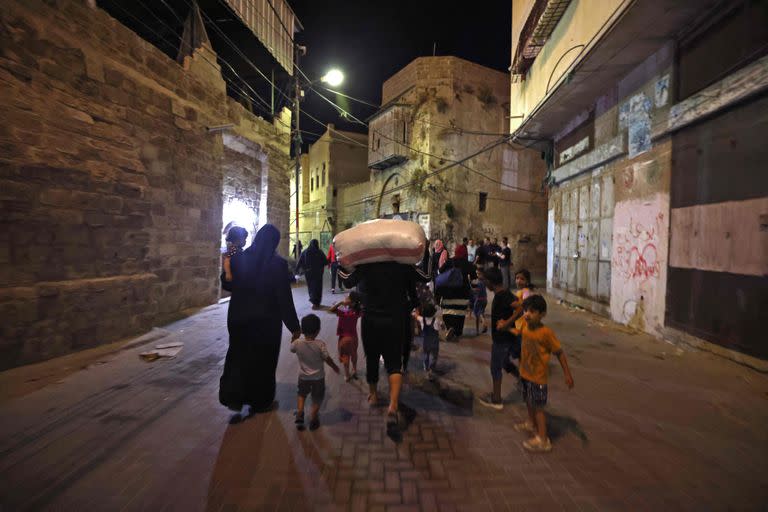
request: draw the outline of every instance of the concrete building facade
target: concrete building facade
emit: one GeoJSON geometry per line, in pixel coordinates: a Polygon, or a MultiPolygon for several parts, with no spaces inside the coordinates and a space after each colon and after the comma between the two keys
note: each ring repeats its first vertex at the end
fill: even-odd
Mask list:
{"type": "Polygon", "coordinates": [[[235,220],[252,232],[265,222],[274,222],[285,235],[279,250],[287,253],[289,136],[290,114],[286,111],[271,122],[255,116],[228,96],[212,47],[201,45],[181,65],[89,1],[63,0],[53,2],[9,0],[0,5],[0,112],[4,121],[0,130],[0,315],[0,370],[135,335],[181,315],[184,310],[213,303],[219,298],[220,251],[223,226],[235,220]]]}
{"type": "MultiPolygon", "coordinates": [[[[355,224],[367,219],[364,209],[350,207],[345,209],[344,204],[356,198],[356,194],[366,194],[370,189],[370,175],[367,165],[367,135],[347,131],[337,130],[333,124],[329,124],[322,136],[309,147],[308,153],[302,155],[301,164],[300,193],[302,200],[299,209],[299,239],[305,248],[311,239],[318,239],[322,248],[327,251],[335,234],[355,224]]],[[[294,220],[291,235],[293,241],[296,237],[294,220]]],[[[295,190],[295,179],[291,178],[291,191],[295,190]]]]}
{"type": "Polygon", "coordinates": [[[533,1],[513,1],[510,129],[520,138],[539,140],[538,146],[550,153],[547,282],[550,293],[659,337],[690,343],[756,365],[764,365],[768,350],[758,325],[761,305],[768,304],[768,240],[763,221],[768,207],[768,180],[760,169],[768,159],[764,141],[768,136],[765,93],[768,88],[767,13],[754,2],[717,2],[533,1]]]}
{"type": "Polygon", "coordinates": [[[542,186],[546,167],[539,151],[527,149],[520,144],[509,142],[507,137],[509,104],[508,75],[455,57],[420,57],[383,83],[383,108],[370,120],[368,165],[372,168],[372,190],[368,203],[375,216],[407,218],[421,223],[430,239],[441,239],[451,246],[465,237],[509,237],[515,266],[543,273],[545,267],[546,193],[542,186]]]}

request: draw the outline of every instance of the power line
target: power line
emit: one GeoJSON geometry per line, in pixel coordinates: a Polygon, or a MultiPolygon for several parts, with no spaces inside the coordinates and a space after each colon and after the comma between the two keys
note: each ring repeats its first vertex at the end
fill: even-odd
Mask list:
{"type": "MultiPolygon", "coordinates": [[[[421,179],[423,181],[450,168],[461,164],[466,161],[494,148],[499,145],[508,141],[511,137],[511,135],[502,138],[490,144],[486,147],[467,156],[457,161],[452,162],[442,167],[428,173],[421,179]]],[[[410,187],[415,180],[412,180],[407,183],[382,192],[381,195],[388,194],[410,187]]],[[[349,203],[347,203],[343,206],[351,206],[364,203],[375,198],[379,195],[371,195],[349,203]]]]}
{"type": "MultiPolygon", "coordinates": [[[[445,161],[457,163],[462,167],[490,181],[518,190],[539,194],[542,192],[540,191],[518,187],[512,187],[462,163],[441,156],[435,155],[408,145],[377,130],[370,128],[368,124],[358,119],[315,89],[310,87],[316,94],[335,107],[341,112],[343,112],[357,122],[365,126],[385,139],[401,144],[412,151],[445,161]]],[[[510,134],[502,134],[503,137],[511,138],[510,134]]]]}

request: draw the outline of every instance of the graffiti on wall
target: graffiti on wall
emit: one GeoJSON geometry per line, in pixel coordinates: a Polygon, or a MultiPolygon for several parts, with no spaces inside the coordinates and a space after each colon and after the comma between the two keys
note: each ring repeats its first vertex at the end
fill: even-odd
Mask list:
{"type": "Polygon", "coordinates": [[[617,233],[614,240],[614,252],[612,263],[617,274],[627,280],[635,280],[641,283],[651,279],[658,279],[661,271],[661,263],[658,257],[659,235],[664,225],[664,212],[658,212],[652,223],[645,224],[630,216],[628,228],[617,233]]]}

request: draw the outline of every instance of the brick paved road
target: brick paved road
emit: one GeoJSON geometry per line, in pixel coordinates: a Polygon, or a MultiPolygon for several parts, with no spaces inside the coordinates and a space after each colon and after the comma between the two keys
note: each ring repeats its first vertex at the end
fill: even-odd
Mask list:
{"type": "MultiPolygon", "coordinates": [[[[382,409],[368,409],[363,383],[346,384],[332,372],[328,377],[328,398],[321,415],[323,426],[316,432],[296,432],[293,423],[297,362],[284,348],[278,370],[278,409],[235,426],[227,425],[228,412],[218,405],[216,394],[226,345],[226,304],[207,308],[194,316],[166,327],[186,346],[177,359],[144,364],[136,355],[146,347],[121,352],[43,389],[0,405],[0,510],[426,510],[761,509],[768,501],[766,478],[768,471],[768,378],[733,364],[693,352],[677,353],[673,347],[612,328],[605,320],[552,305],[550,319],[571,357],[577,389],[567,393],[558,368],[553,367],[550,419],[555,450],[547,455],[530,455],[521,449],[522,436],[511,429],[524,409],[507,381],[508,403],[503,412],[453,405],[412,385],[404,392],[404,407],[410,423],[398,444],[384,435],[382,409]]],[[[444,385],[465,385],[479,393],[489,388],[487,336],[442,345],[444,385]]],[[[323,337],[335,352],[335,321],[323,312],[323,337]]],[[[305,289],[296,289],[297,306],[307,312],[305,289]]]]}

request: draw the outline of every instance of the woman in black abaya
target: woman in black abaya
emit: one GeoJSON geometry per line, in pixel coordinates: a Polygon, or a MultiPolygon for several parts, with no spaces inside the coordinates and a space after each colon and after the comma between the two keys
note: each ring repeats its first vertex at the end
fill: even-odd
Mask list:
{"type": "Polygon", "coordinates": [[[307,282],[309,298],[314,310],[320,307],[322,296],[322,289],[324,269],[328,265],[328,261],[325,255],[319,248],[319,243],[317,239],[312,239],[309,244],[308,248],[301,254],[297,267],[297,274],[300,269],[304,269],[307,282]]]}
{"type": "Polygon", "coordinates": [[[253,413],[272,409],[275,393],[275,374],[279,355],[283,324],[292,332],[293,340],[300,336],[300,326],[293,301],[290,283],[292,275],[285,260],[276,254],[281,233],[270,223],[260,229],[250,247],[241,253],[233,255],[231,261],[232,282],[228,282],[222,273],[222,287],[231,292],[228,312],[227,325],[229,333],[229,346],[220,383],[219,399],[221,403],[230,409],[239,412],[232,417],[231,422],[238,422],[253,413]]]}

